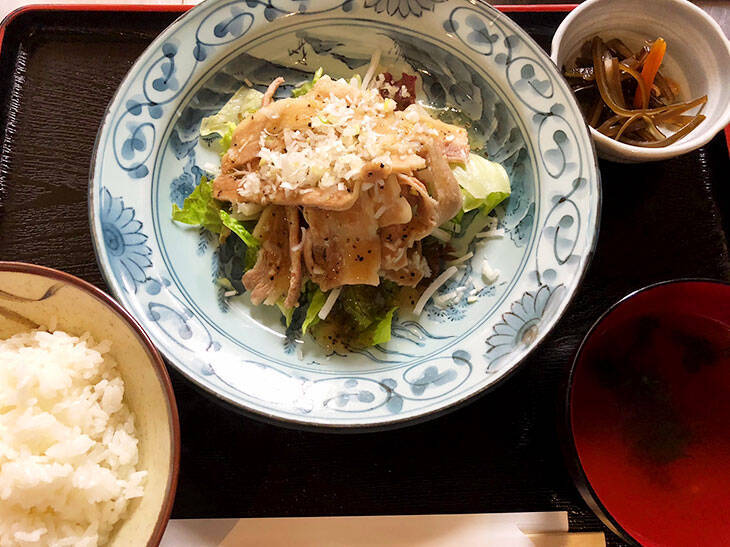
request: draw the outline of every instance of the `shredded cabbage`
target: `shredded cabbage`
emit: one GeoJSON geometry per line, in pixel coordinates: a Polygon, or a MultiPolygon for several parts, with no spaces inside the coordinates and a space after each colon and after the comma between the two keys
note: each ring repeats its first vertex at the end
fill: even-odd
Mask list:
{"type": "Polygon", "coordinates": [[[480,209],[487,214],[511,194],[509,178],[505,170],[500,164],[486,159],[471,152],[466,165],[458,164],[452,167],[452,171],[462,190],[464,197],[463,211],[467,212],[476,209],[480,209]]]}

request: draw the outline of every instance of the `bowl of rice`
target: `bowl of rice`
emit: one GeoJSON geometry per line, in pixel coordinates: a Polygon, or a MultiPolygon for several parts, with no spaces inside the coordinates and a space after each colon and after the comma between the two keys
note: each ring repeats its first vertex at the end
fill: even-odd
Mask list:
{"type": "Polygon", "coordinates": [[[160,355],[136,321],[104,292],[72,275],[41,266],[0,261],[0,545],[96,546],[158,545],[170,517],[178,476],[180,438],[178,416],[171,383],[160,355]]]}

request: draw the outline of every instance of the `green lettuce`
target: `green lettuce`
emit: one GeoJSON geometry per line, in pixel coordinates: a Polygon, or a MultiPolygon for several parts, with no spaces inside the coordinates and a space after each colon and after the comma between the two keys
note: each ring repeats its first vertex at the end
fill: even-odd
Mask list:
{"type": "Polygon", "coordinates": [[[220,286],[227,290],[235,290],[235,288],[232,283],[231,280],[225,277],[219,277],[216,279],[216,283],[220,286]]]}
{"type": "Polygon", "coordinates": [[[256,112],[262,105],[263,93],[256,90],[245,87],[241,87],[217,113],[211,116],[203,118],[200,129],[200,137],[206,137],[215,134],[223,138],[228,134],[232,134],[232,130],[249,114],[256,112]]]}
{"type": "Polygon", "coordinates": [[[320,66],[314,74],[312,80],[301,84],[295,88],[292,92],[292,97],[299,97],[309,92],[317,82],[321,78],[323,74],[323,68],[320,66]]]}
{"type": "Polygon", "coordinates": [[[173,220],[187,224],[201,226],[213,233],[218,234],[222,231],[223,223],[220,213],[223,207],[222,202],[213,198],[212,183],[207,177],[203,176],[198,185],[189,196],[185,198],[182,210],[175,204],[173,204],[172,217],[173,220]]]}
{"type": "MultiPolygon", "coordinates": [[[[395,284],[384,282],[378,287],[360,285],[343,287],[337,300],[327,319],[321,321],[318,315],[329,295],[312,282],[307,282],[299,307],[294,313],[291,325],[301,329],[302,335],[321,325],[334,324],[341,339],[354,346],[363,348],[387,342],[391,337],[392,321],[397,308],[394,304],[398,288],[395,284]]],[[[282,313],[286,317],[286,310],[282,308],[282,313]]]]}
{"type": "Polygon", "coordinates": [[[284,304],[284,300],[285,299],[281,298],[275,303],[285,319],[286,326],[287,328],[291,325],[294,312],[296,308],[289,308],[284,304]]]}
{"type": "Polygon", "coordinates": [[[362,285],[348,286],[343,288],[336,305],[344,313],[350,333],[350,340],[355,346],[366,347],[387,342],[391,337],[392,318],[398,307],[394,305],[398,288],[395,284],[384,282],[378,287],[362,285]]]}
{"type": "Polygon", "coordinates": [[[235,234],[249,247],[254,247],[258,248],[259,244],[258,240],[247,230],[242,222],[235,219],[228,213],[224,210],[219,210],[219,216],[222,224],[231,230],[235,234]]]}
{"type": "Polygon", "coordinates": [[[505,170],[500,164],[488,160],[472,152],[466,165],[458,164],[452,167],[452,171],[462,190],[464,197],[463,211],[467,212],[476,209],[481,209],[484,213],[488,213],[510,195],[511,191],[509,178],[505,170]]]}
{"type": "Polygon", "coordinates": [[[221,234],[226,227],[245,243],[244,266],[245,270],[250,269],[255,263],[258,249],[260,245],[258,241],[246,228],[242,222],[235,219],[223,209],[224,203],[213,198],[212,187],[212,182],[205,177],[201,177],[200,183],[184,201],[183,208],[179,208],[177,204],[173,204],[172,213],[173,220],[187,224],[201,226],[215,234],[221,234]]]}
{"type": "Polygon", "coordinates": [[[200,136],[205,139],[214,141],[208,145],[212,147],[222,156],[230,148],[234,131],[238,125],[244,118],[260,109],[262,105],[263,94],[256,90],[245,87],[241,87],[217,113],[202,120],[200,130],[200,136]]]}
{"type": "Polygon", "coordinates": [[[398,307],[393,307],[381,318],[376,319],[364,330],[356,337],[355,344],[359,346],[366,347],[372,346],[385,343],[390,340],[391,336],[393,314],[397,311],[398,307]]]}
{"type": "Polygon", "coordinates": [[[228,122],[226,131],[220,136],[220,140],[218,142],[218,149],[219,155],[223,156],[228,150],[232,144],[233,134],[237,126],[234,122],[228,122]]]}
{"type": "Polygon", "coordinates": [[[471,243],[475,238],[477,234],[481,232],[493,221],[494,217],[490,216],[484,209],[480,209],[466,215],[461,223],[462,228],[458,237],[452,238],[449,244],[451,246],[454,256],[462,256],[466,254],[471,243]]]}
{"type": "Polygon", "coordinates": [[[356,331],[362,331],[368,328],[373,322],[379,311],[375,309],[364,293],[356,288],[352,289],[347,287],[340,296],[340,304],[349,317],[352,325],[356,331]]]}
{"type": "Polygon", "coordinates": [[[229,229],[243,241],[246,246],[246,250],[244,258],[244,267],[246,271],[252,268],[255,264],[260,243],[246,228],[242,222],[235,219],[228,213],[224,210],[220,210],[219,215],[223,225],[229,229]]]}
{"type": "Polygon", "coordinates": [[[302,334],[306,334],[307,330],[317,324],[320,320],[318,315],[327,299],[327,294],[323,292],[315,284],[311,290],[310,288],[308,296],[309,303],[304,321],[302,325],[302,334]]]}

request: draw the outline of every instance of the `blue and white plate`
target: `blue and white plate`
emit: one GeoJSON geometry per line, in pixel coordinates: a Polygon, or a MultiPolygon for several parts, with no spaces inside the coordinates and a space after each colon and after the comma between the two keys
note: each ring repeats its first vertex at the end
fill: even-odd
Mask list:
{"type": "Polygon", "coordinates": [[[254,413],[296,424],[341,427],[386,426],[437,414],[496,384],[513,370],[558,321],[579,284],[596,241],[600,191],[594,151],[578,107],[562,77],[536,43],[512,21],[485,4],[457,0],[208,0],[179,19],[156,39],[135,64],[110,105],[98,137],[90,190],[90,212],[93,237],[100,266],[117,299],[136,317],[168,360],[192,381],[222,399],[254,413]],[[216,283],[221,258],[228,275],[240,275],[240,263],[232,249],[219,248],[216,241],[198,229],[177,224],[170,219],[172,203],[181,205],[202,174],[213,169],[218,158],[198,144],[200,118],[217,111],[242,84],[252,84],[262,89],[276,76],[285,76],[288,85],[278,91],[283,96],[320,66],[333,76],[350,76],[353,70],[363,71],[376,47],[393,67],[420,73],[421,96],[436,106],[456,106],[466,114],[473,138],[495,160],[506,166],[514,190],[498,214],[506,235],[475,248],[475,257],[440,293],[456,293],[454,304],[444,309],[430,304],[419,318],[402,312],[393,326],[393,339],[384,346],[354,353],[328,355],[309,338],[302,343],[286,335],[277,309],[252,306],[246,295],[228,298],[216,283]],[[497,283],[477,290],[484,256],[500,273],[497,283]]]}

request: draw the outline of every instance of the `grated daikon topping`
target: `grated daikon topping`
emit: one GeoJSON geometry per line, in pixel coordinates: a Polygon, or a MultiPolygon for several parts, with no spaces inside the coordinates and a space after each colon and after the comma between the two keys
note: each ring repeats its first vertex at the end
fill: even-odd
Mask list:
{"type": "Polygon", "coordinates": [[[500,271],[497,269],[492,267],[485,258],[482,263],[482,270],[481,268],[482,277],[487,284],[492,284],[498,279],[500,275],[500,271]]]}
{"type": "Polygon", "coordinates": [[[305,128],[299,129],[284,127],[276,134],[263,130],[259,136],[258,168],[245,173],[240,180],[238,191],[244,197],[253,194],[269,194],[280,188],[287,192],[319,188],[330,188],[351,191],[355,181],[363,179],[369,165],[386,168],[396,162],[417,156],[425,141],[439,135],[438,131],[423,121],[426,114],[415,104],[402,111],[395,111],[396,101],[381,96],[378,89],[362,89],[355,81],[333,80],[324,75],[308,94],[293,100],[317,106],[316,114],[312,116],[305,128]],[[322,97],[322,90],[330,90],[328,95],[322,97]]]}

